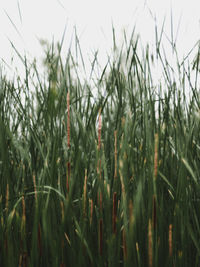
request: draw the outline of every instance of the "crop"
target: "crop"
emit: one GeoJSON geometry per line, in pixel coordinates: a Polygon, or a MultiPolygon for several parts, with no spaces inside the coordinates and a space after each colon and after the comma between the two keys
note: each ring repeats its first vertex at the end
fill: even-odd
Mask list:
{"type": "MultiPolygon", "coordinates": [[[[1,71],[0,84],[0,213],[0,266],[7,266],[129,266],[199,266],[200,262],[200,166],[200,104],[198,83],[199,75],[199,61],[197,56],[192,67],[186,58],[179,62],[176,46],[172,44],[174,56],[177,60],[176,69],[172,67],[161,45],[163,29],[159,35],[156,27],[156,54],[152,54],[149,47],[139,49],[139,37],[132,36],[129,42],[125,36],[124,47],[117,50],[115,44],[113,55],[95,82],[95,91],[87,80],[81,81],[75,60],[70,50],[65,60],[61,57],[62,43],[47,45],[44,63],[46,68],[45,77],[39,72],[36,62],[30,63],[26,58],[20,56],[25,68],[25,79],[18,76],[10,80],[1,71]],[[162,72],[160,83],[154,84],[152,71],[159,65],[162,72]]],[[[96,56],[90,70],[93,74],[98,61],[96,56]]]]}

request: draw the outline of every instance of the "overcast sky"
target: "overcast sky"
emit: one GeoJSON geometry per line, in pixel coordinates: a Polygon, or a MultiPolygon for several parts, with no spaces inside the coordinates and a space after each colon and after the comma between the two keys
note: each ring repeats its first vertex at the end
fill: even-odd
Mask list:
{"type": "Polygon", "coordinates": [[[154,39],[154,25],[156,16],[157,25],[160,27],[166,15],[165,31],[167,35],[170,35],[170,15],[172,11],[173,20],[174,34],[176,33],[180,20],[180,25],[177,43],[180,53],[186,53],[200,38],[200,12],[199,14],[200,0],[145,0],[83,0],[0,0],[0,23],[1,27],[0,34],[0,58],[2,58],[9,64],[10,60],[14,53],[9,42],[10,39],[20,52],[26,51],[33,57],[41,57],[42,50],[38,39],[45,39],[52,40],[53,35],[55,40],[60,40],[64,31],[65,26],[67,26],[66,35],[66,40],[68,43],[72,35],[74,26],[76,26],[80,41],[82,50],[85,55],[90,52],[98,49],[105,54],[110,48],[112,44],[112,38],[111,31],[113,22],[119,42],[122,37],[122,31],[125,29],[129,34],[136,24],[136,32],[140,34],[143,42],[152,42],[154,39]]]}

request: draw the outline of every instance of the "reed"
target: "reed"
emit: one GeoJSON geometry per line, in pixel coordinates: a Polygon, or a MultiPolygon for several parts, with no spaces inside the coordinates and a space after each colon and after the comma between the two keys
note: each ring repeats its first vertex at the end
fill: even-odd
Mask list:
{"type": "MultiPolygon", "coordinates": [[[[100,71],[97,54],[91,66],[91,79],[81,77],[81,67],[70,49],[65,59],[61,56],[62,44],[48,44],[45,56],[45,72],[43,76],[36,62],[32,63],[19,54],[26,71],[26,80],[16,74],[11,80],[0,71],[0,210],[1,215],[0,230],[0,266],[105,266],[114,267],[144,266],[155,267],[159,266],[196,267],[200,265],[200,214],[200,181],[200,141],[199,131],[200,119],[199,70],[190,67],[190,56],[197,48],[181,60],[173,43],[173,56],[177,61],[175,66],[171,64],[169,55],[164,54],[164,28],[160,29],[155,25],[156,42],[152,50],[147,46],[142,46],[139,37],[134,32],[129,39],[125,32],[123,46],[118,49],[115,42],[114,55],[110,55],[106,66],[100,71]],[[159,69],[162,75],[158,83],[155,78],[155,73],[159,69]],[[99,72],[99,77],[93,78],[99,72]]],[[[77,35],[75,39],[77,57],[83,58],[77,35]]]]}

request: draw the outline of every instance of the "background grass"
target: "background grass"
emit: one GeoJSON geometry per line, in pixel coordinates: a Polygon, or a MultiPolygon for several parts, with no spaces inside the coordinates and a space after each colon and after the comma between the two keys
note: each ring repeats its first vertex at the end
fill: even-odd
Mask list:
{"type": "MultiPolygon", "coordinates": [[[[1,266],[159,266],[200,266],[200,226],[199,222],[200,196],[200,142],[199,130],[200,116],[198,54],[192,66],[186,59],[179,61],[175,43],[172,47],[174,55],[177,59],[176,70],[171,65],[161,45],[163,31],[159,35],[156,27],[156,51],[153,55],[148,46],[142,49],[138,48],[139,40],[134,34],[128,42],[125,35],[124,48],[118,49],[114,41],[114,58],[110,57],[107,64],[95,83],[95,92],[88,81],[81,82],[78,68],[70,50],[65,60],[61,58],[62,44],[44,44],[46,49],[44,63],[46,68],[45,77],[39,73],[36,62],[31,63],[21,56],[25,69],[25,80],[18,76],[9,81],[2,71],[0,79],[0,211],[1,215],[0,236],[1,266]],[[160,83],[154,84],[152,72],[156,62],[157,66],[162,66],[162,79],[160,83]]],[[[98,62],[96,56],[91,67],[92,74],[98,62]]]]}

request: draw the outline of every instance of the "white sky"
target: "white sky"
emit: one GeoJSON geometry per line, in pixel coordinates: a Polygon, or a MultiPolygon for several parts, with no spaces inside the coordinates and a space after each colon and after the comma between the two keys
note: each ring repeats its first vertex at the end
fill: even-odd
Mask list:
{"type": "Polygon", "coordinates": [[[200,0],[195,0],[127,0],[43,0],[0,0],[0,48],[0,58],[2,58],[9,64],[14,53],[8,40],[10,39],[22,55],[25,51],[33,57],[41,57],[42,51],[38,39],[47,39],[51,40],[53,35],[55,40],[60,40],[64,31],[65,25],[67,25],[66,36],[66,41],[68,45],[73,32],[73,26],[76,26],[79,37],[82,50],[86,57],[92,51],[99,49],[102,54],[102,62],[104,62],[106,53],[111,48],[112,42],[112,36],[111,31],[113,22],[119,41],[122,37],[122,30],[125,29],[130,34],[136,24],[136,32],[140,34],[144,42],[150,42],[154,40],[154,21],[150,13],[149,8],[157,20],[157,24],[160,28],[165,15],[166,15],[165,31],[170,37],[170,16],[171,10],[173,15],[174,33],[177,29],[179,20],[181,20],[177,43],[180,53],[187,53],[192,46],[200,39],[200,12],[199,14],[200,0]]]}

